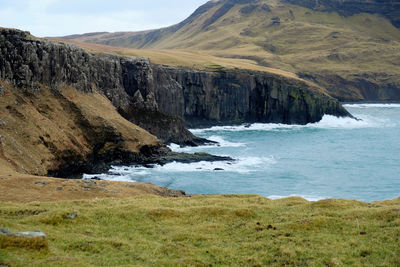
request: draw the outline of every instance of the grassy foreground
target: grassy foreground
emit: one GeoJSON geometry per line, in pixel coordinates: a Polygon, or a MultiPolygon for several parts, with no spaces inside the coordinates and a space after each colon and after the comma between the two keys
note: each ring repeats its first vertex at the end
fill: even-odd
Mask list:
{"type": "Polygon", "coordinates": [[[20,203],[0,203],[0,227],[7,227],[14,231],[40,230],[47,234],[47,249],[39,249],[26,243],[11,242],[0,238],[0,266],[53,266],[57,265],[70,266],[97,266],[136,265],[140,266],[213,265],[260,266],[270,265],[335,266],[361,265],[380,266],[400,266],[400,198],[391,201],[368,203],[344,200],[327,200],[311,203],[299,198],[291,198],[273,201],[259,196],[196,196],[189,198],[164,198],[156,196],[140,196],[132,198],[72,201],[65,202],[18,204],[20,203]],[[80,212],[74,220],[65,217],[75,211],[80,212]]]}

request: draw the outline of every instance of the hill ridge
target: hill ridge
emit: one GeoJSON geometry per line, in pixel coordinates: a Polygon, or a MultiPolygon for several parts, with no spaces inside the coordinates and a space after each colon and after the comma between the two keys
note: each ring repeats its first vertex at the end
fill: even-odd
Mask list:
{"type": "MultiPolygon", "coordinates": [[[[387,1],[375,9],[377,0],[365,2],[354,0],[337,1],[331,0],[312,1],[304,0],[223,0],[207,2],[185,20],[175,25],[161,29],[142,32],[124,32],[78,37],[68,41],[79,43],[97,44],[127,48],[115,50],[120,54],[150,57],[154,63],[199,69],[205,69],[212,64],[230,68],[261,69],[265,67],[286,71],[313,82],[327,89],[331,95],[342,101],[400,101],[400,69],[398,63],[400,59],[400,29],[395,27],[398,1],[387,1]],[[340,10],[349,6],[347,13],[340,10]],[[375,10],[381,14],[373,14],[375,10]]],[[[93,50],[113,50],[112,48],[93,45],[93,50]]]]}

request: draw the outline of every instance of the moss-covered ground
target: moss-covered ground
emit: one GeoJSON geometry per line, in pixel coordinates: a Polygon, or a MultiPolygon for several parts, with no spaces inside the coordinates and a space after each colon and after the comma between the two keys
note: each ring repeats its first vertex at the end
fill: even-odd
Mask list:
{"type": "Polygon", "coordinates": [[[400,266],[400,198],[391,201],[367,203],[345,200],[324,200],[317,202],[308,202],[299,198],[292,198],[274,201],[258,196],[233,196],[195,196],[188,198],[164,198],[156,196],[139,196],[131,198],[21,204],[15,203],[0,203],[0,226],[16,231],[38,230],[47,233],[47,249],[22,242],[12,242],[8,239],[0,238],[0,265],[11,266],[95,266],[217,266],[223,265],[240,266],[281,266],[285,265],[300,266],[400,266]],[[78,211],[78,216],[73,220],[66,217],[74,212],[78,211]]]}

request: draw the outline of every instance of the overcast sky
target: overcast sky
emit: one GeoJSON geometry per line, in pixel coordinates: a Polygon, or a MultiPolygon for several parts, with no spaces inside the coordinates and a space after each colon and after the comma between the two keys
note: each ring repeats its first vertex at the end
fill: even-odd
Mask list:
{"type": "Polygon", "coordinates": [[[158,28],[175,24],[181,21],[187,17],[198,7],[209,0],[93,0],[0,0],[0,27],[5,27],[16,28],[29,31],[34,35],[39,37],[52,36],[60,36],[72,34],[103,31],[115,32],[116,31],[135,31],[158,28]]]}

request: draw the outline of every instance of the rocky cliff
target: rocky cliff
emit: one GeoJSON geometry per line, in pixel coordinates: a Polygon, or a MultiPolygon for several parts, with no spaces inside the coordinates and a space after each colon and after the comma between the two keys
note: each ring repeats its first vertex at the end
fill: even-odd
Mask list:
{"type": "Polygon", "coordinates": [[[198,127],[222,124],[237,124],[247,122],[269,122],[291,124],[305,124],[319,121],[325,113],[337,116],[349,116],[348,112],[340,105],[338,101],[323,93],[322,89],[299,79],[295,79],[267,73],[242,70],[222,70],[211,72],[188,70],[157,65],[153,65],[153,75],[155,82],[155,93],[159,110],[167,114],[183,117],[189,127],[198,127]]]}
{"type": "Polygon", "coordinates": [[[320,120],[324,114],[343,116],[349,115],[336,100],[325,94],[323,90],[301,80],[268,73],[233,70],[219,70],[211,72],[197,71],[150,64],[147,59],[133,57],[129,58],[105,54],[91,54],[75,46],[31,38],[27,33],[15,30],[3,29],[0,35],[0,77],[11,82],[18,88],[35,88],[42,85],[56,89],[66,85],[71,86],[82,92],[98,91],[107,97],[124,117],[148,130],[167,142],[190,143],[197,139],[187,131],[183,118],[191,126],[198,126],[231,123],[254,122],[271,122],[304,124],[320,120]]]}
{"type": "Polygon", "coordinates": [[[0,31],[0,78],[9,81],[18,88],[39,88],[43,85],[56,90],[66,85],[71,86],[82,92],[91,92],[98,91],[105,95],[122,114],[129,120],[150,130],[163,140],[168,142],[187,143],[192,143],[197,140],[184,126],[184,121],[180,118],[170,116],[160,113],[155,98],[152,71],[149,60],[135,57],[128,58],[105,54],[98,55],[89,53],[84,50],[72,45],[55,43],[30,37],[28,33],[16,30],[4,29],[0,31]],[[152,114],[151,119],[147,114],[152,114]],[[158,122],[162,122],[162,126],[158,122]]]}
{"type": "MultiPolygon", "coordinates": [[[[28,33],[15,30],[2,29],[0,35],[0,172],[18,171],[24,173],[65,177],[78,175],[82,173],[106,171],[110,164],[127,164],[164,163],[175,160],[185,161],[208,160],[221,160],[221,158],[205,154],[185,155],[173,153],[158,139],[144,129],[128,121],[120,115],[135,109],[135,114],[151,114],[158,119],[145,122],[155,129],[165,127],[165,132],[172,132],[179,128],[179,133],[170,137],[185,141],[184,137],[192,142],[197,139],[184,127],[183,119],[162,114],[158,109],[152,85],[152,72],[148,60],[135,58],[125,58],[109,55],[95,55],[73,46],[53,43],[32,38],[28,33]],[[158,124],[157,120],[164,121],[162,126],[158,124]]],[[[137,116],[134,120],[140,120],[143,116],[137,116]]]]}
{"type": "Polygon", "coordinates": [[[229,71],[219,70],[213,72],[197,71],[150,64],[149,60],[140,58],[129,58],[105,54],[92,54],[72,45],[51,42],[30,37],[29,33],[16,30],[2,29],[0,35],[0,166],[11,166],[16,170],[33,174],[63,176],[89,172],[104,171],[109,164],[162,163],[177,160],[188,162],[199,160],[228,160],[204,154],[190,155],[175,155],[159,141],[152,133],[166,142],[194,145],[205,141],[192,135],[186,128],[186,124],[191,127],[249,122],[309,123],[320,120],[324,114],[348,116],[347,111],[334,99],[325,94],[322,89],[302,80],[267,73],[233,70],[229,71]]]}

